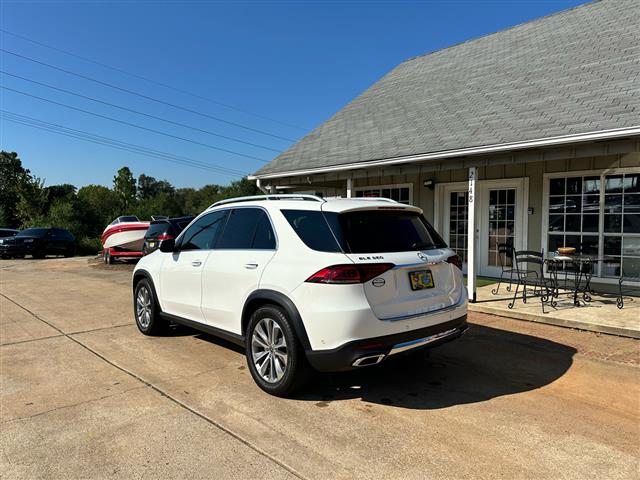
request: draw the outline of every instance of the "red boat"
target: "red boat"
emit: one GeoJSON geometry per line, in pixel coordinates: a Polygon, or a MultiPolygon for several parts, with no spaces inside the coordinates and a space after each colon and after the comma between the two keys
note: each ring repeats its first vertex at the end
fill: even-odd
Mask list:
{"type": "Polygon", "coordinates": [[[142,249],[144,241],[144,236],[149,226],[149,222],[140,221],[136,216],[122,216],[117,218],[106,227],[101,238],[105,263],[112,264],[115,258],[133,258],[143,256],[142,249]]]}

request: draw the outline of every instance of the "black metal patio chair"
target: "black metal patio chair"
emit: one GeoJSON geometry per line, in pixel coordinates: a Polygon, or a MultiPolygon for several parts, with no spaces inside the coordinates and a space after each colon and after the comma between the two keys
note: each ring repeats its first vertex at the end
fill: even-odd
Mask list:
{"type": "Polygon", "coordinates": [[[506,280],[507,275],[509,278],[509,284],[506,288],[507,292],[511,292],[511,288],[513,283],[514,275],[516,272],[516,268],[514,265],[514,254],[515,250],[511,244],[502,243],[498,245],[498,254],[501,270],[500,279],[496,288],[492,289],[491,292],[493,295],[497,295],[502,282],[506,280]]]}
{"type": "Polygon", "coordinates": [[[548,294],[548,282],[544,275],[544,252],[540,252],[528,250],[514,251],[513,262],[516,279],[516,289],[512,301],[508,304],[508,308],[513,309],[521,287],[522,297],[523,303],[527,304],[527,296],[529,287],[533,287],[533,296],[543,295],[542,290],[548,294]]]}

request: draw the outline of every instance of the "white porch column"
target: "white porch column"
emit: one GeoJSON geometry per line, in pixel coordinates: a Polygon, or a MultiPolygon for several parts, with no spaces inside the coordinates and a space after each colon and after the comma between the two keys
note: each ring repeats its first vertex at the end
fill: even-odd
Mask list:
{"type": "Polygon", "coordinates": [[[467,281],[468,297],[470,302],[476,302],[476,280],[477,264],[475,243],[476,235],[476,220],[475,209],[477,170],[477,167],[470,167],[468,173],[468,215],[467,264],[467,281]]]}
{"type": "Polygon", "coordinates": [[[353,178],[349,177],[346,182],[346,198],[352,198],[352,179],[353,178]]]}

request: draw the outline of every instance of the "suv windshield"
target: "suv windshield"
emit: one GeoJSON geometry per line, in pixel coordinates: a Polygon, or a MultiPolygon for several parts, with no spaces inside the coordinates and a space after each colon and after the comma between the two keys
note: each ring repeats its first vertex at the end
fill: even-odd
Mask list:
{"type": "Polygon", "coordinates": [[[22,231],[17,234],[17,237],[28,236],[41,237],[45,235],[48,229],[44,228],[29,228],[22,231]]]}
{"type": "Polygon", "coordinates": [[[437,248],[446,248],[446,244],[424,217],[416,212],[396,210],[392,211],[370,210],[341,213],[294,210],[283,210],[282,212],[299,237],[308,247],[318,251],[333,252],[342,251],[346,253],[384,253],[423,250],[437,248]]]}

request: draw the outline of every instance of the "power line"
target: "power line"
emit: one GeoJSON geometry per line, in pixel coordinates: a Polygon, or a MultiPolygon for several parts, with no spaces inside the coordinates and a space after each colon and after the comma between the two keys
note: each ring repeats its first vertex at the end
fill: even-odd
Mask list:
{"type": "Polygon", "coordinates": [[[61,135],[78,139],[92,143],[111,147],[116,149],[130,152],[175,163],[185,166],[213,172],[219,175],[227,176],[233,178],[237,178],[243,176],[238,174],[231,174],[223,172],[220,172],[199,166],[187,163],[179,162],[153,154],[138,151],[100,141],[95,141],[79,136],[67,133],[59,132],[55,130],[21,121],[14,119],[3,117],[5,121],[7,121],[15,123],[61,135]]]}
{"type": "Polygon", "coordinates": [[[236,177],[246,175],[246,173],[217,166],[185,157],[164,152],[106,137],[101,136],[55,124],[5,111],[0,110],[2,117],[6,120],[63,135],[128,151],[166,160],[183,165],[215,172],[236,177]]]}
{"type": "Polygon", "coordinates": [[[200,169],[235,178],[245,176],[246,172],[220,167],[187,157],[176,155],[142,146],[129,143],[79,130],[74,129],[58,124],[43,121],[38,119],[17,114],[4,110],[0,110],[0,114],[4,120],[19,124],[86,141],[91,143],[98,144],[167,161],[181,165],[200,169]]]}
{"type": "Polygon", "coordinates": [[[282,151],[273,148],[216,133],[208,130],[174,121],[143,112],[132,109],[119,105],[111,103],[92,97],[84,95],[25,77],[0,70],[0,73],[51,89],[108,106],[157,120],[174,125],[200,132],[217,137],[278,153],[282,151]]]}
{"type": "Polygon", "coordinates": [[[222,148],[194,140],[164,132],[125,121],[83,109],[42,97],[1,85],[0,88],[9,91],[33,98],[70,109],[125,125],[133,127],[161,135],[191,143],[224,152],[267,163],[269,161],[262,158],[222,148]]]}
{"type": "Polygon", "coordinates": [[[282,140],[294,143],[294,139],[281,136],[233,122],[195,110],[168,102],[131,90],[112,84],[50,64],[1,48],[0,49],[1,52],[53,69],[105,86],[158,103],[220,122],[236,127],[282,140]]]}
{"type": "Polygon", "coordinates": [[[0,32],[32,43],[96,65],[160,86],[181,93],[230,109],[249,115],[302,131],[307,131],[304,128],[238,107],[192,92],[175,87],[156,80],[127,71],[71,52],[6,30],[0,27],[0,32]]]}

